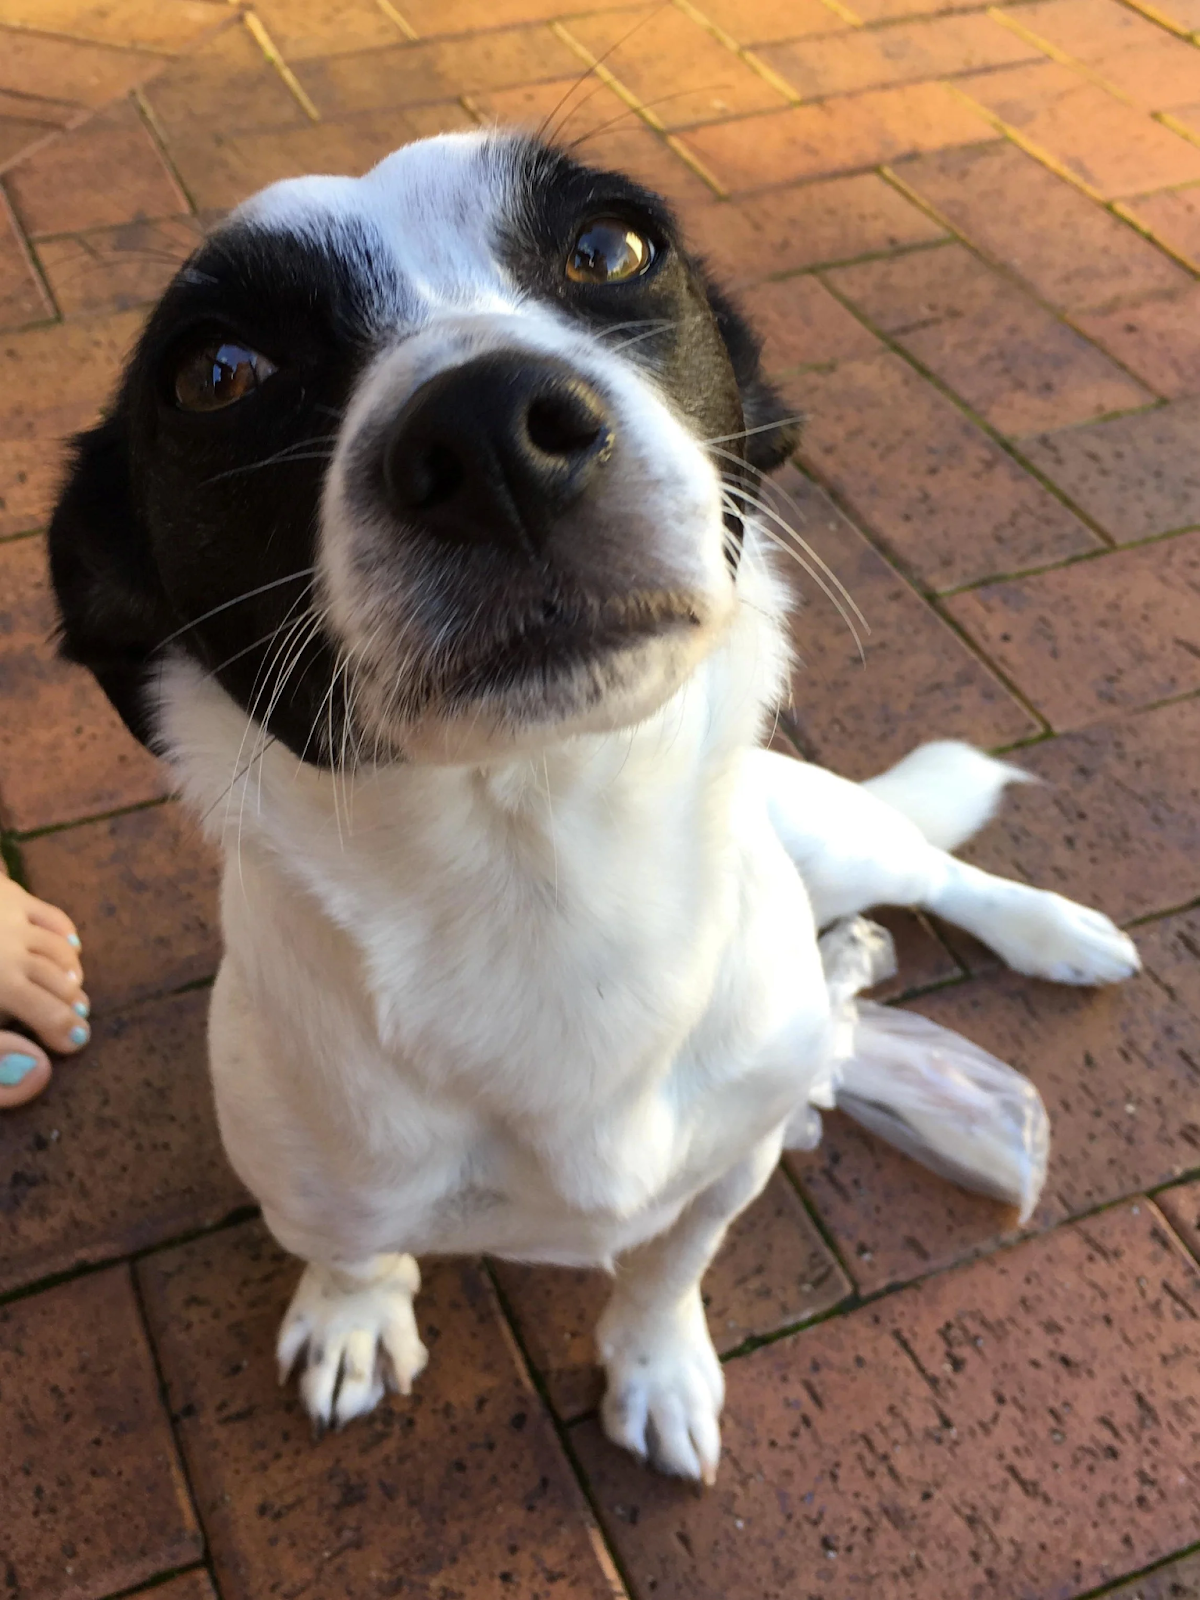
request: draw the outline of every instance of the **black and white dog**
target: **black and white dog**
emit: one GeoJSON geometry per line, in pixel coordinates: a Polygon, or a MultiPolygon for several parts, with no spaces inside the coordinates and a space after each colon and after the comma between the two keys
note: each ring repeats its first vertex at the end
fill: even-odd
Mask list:
{"type": "Polygon", "coordinates": [[[422,1251],[616,1267],[613,1294],[597,1331],[609,1435],[672,1473],[712,1480],[723,1380],[702,1313],[699,1282],[731,1219],[762,1189],[792,1120],[829,1099],[835,1045],[815,931],[830,919],[883,902],[924,907],[972,931],[1021,971],[1080,984],[1117,981],[1138,966],[1132,943],[1102,915],[957,862],[947,853],[987,818],[1013,771],[956,744],[931,745],[865,786],[759,748],[787,679],[784,604],[755,484],[795,443],[780,401],[760,375],[757,342],[687,250],[664,203],[624,177],[591,170],[525,137],[489,131],[404,147],[361,179],[317,177],[279,183],[240,207],[179,274],[149,321],[108,420],[80,440],[50,535],[65,654],[91,668],[131,728],[170,757],[187,798],[225,849],[224,959],[213,996],[210,1057],[227,1152],[281,1243],[307,1263],[278,1341],[283,1370],[301,1361],[303,1398],[314,1419],[343,1422],[411,1384],[426,1360],[412,1309],[422,1251]]]}

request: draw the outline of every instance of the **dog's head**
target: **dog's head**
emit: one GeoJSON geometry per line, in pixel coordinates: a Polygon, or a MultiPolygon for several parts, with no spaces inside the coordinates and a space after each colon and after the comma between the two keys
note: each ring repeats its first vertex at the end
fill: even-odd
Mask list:
{"type": "Polygon", "coordinates": [[[361,179],[322,177],[280,182],[242,206],[182,269],[149,320],[107,422],[80,438],[50,536],[65,655],[91,668],[135,733],[154,737],[150,669],[169,652],[183,652],[297,756],[326,764],[350,747],[376,757],[460,759],[569,732],[628,725],[658,708],[720,637],[734,609],[746,474],[778,465],[795,440],[778,398],[760,376],[757,341],[686,251],[665,203],[624,177],[592,170],[523,136],[496,133],[436,138],[401,149],[361,179]]]}

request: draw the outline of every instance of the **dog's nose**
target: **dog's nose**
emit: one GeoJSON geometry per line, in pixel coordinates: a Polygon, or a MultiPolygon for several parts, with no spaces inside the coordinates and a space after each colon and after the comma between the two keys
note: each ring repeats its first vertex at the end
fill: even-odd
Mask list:
{"type": "Polygon", "coordinates": [[[599,394],[561,360],[516,353],[494,353],[474,359],[429,379],[407,402],[391,430],[383,468],[391,507],[410,525],[415,524],[442,539],[458,543],[507,543],[538,552],[557,518],[581,496],[612,451],[613,423],[599,394]]]}

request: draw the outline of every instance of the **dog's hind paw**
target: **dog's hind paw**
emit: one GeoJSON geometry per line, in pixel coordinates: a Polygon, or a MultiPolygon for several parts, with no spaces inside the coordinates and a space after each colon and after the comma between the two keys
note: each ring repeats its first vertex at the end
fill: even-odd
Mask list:
{"type": "Polygon", "coordinates": [[[277,1343],[280,1383],[285,1382],[299,1359],[303,1363],[299,1387],[304,1404],[316,1427],[339,1426],[374,1409],[388,1387],[407,1395],[428,1358],[416,1327],[412,1301],[421,1283],[417,1264],[409,1254],[375,1257],[365,1268],[349,1271],[308,1264],[282,1323],[277,1343]]]}
{"type": "Polygon", "coordinates": [[[673,1314],[650,1319],[613,1300],[597,1328],[597,1346],[607,1377],[607,1388],[601,1411],[602,1424],[610,1439],[668,1474],[714,1483],[720,1454],[719,1417],[724,1397],[724,1377],[708,1332],[698,1291],[673,1314]]]}
{"type": "Polygon", "coordinates": [[[1071,901],[1055,893],[1011,885],[1024,891],[999,908],[987,931],[987,940],[1012,968],[1027,975],[1073,985],[1104,985],[1123,981],[1140,971],[1141,961],[1134,942],[1103,913],[1071,901]]]}

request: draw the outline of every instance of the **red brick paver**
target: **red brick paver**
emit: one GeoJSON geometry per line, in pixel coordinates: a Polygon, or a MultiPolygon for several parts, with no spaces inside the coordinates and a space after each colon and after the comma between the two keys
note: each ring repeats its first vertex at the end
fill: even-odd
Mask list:
{"type": "Polygon", "coordinates": [[[198,1568],[154,1588],[155,1600],[216,1600],[216,1592],[207,1573],[198,1568]]]}
{"type": "Polygon", "coordinates": [[[759,54],[803,98],[812,99],[909,82],[919,82],[1038,58],[1038,48],[998,26],[984,13],[902,22],[881,31],[849,30],[832,37],[806,40],[764,49],[759,54]]]}
{"type": "MultiPolygon", "coordinates": [[[[1102,310],[1133,297],[1186,289],[1192,277],[1109,211],[1090,202],[1082,192],[1012,143],[997,141],[986,145],[923,156],[895,166],[895,178],[903,188],[939,215],[977,251],[1025,281],[1041,300],[1062,311],[1102,310]]],[[[1147,209],[1147,224],[1156,205],[1185,202],[1190,190],[1168,192],[1133,204],[1147,209]]]]}
{"type": "Polygon", "coordinates": [[[1200,1256],[1200,1185],[1193,1182],[1165,1190],[1161,1197],[1162,1209],[1178,1233],[1194,1254],[1200,1256]]]}
{"type": "Polygon", "coordinates": [[[0,1292],[84,1264],[111,1259],[218,1222],[240,1209],[249,1199],[222,1156],[205,1067],[204,1032],[209,997],[203,992],[183,994],[96,1019],[87,1052],[58,1066],[51,1087],[36,1102],[0,1121],[0,1155],[4,1172],[5,1249],[0,1259],[0,1292]]]}
{"type": "Polygon", "coordinates": [[[830,1594],[885,1593],[914,1600],[982,1600],[995,1594],[1081,1594],[1135,1565],[1146,1565],[1195,1535],[1197,1409],[1193,1367],[1200,1354],[1200,1275],[1146,1201],[929,1282],[729,1365],[724,1476],[703,1500],[636,1470],[586,1423],[574,1441],[636,1592],[682,1600],[720,1600],[736,1592],[774,1600],[830,1594]]]}
{"type": "Polygon", "coordinates": [[[1120,370],[1090,344],[962,246],[952,245],[938,251],[844,268],[828,276],[831,286],[1002,434],[1021,435],[1092,420],[1107,413],[1130,411],[1153,403],[1154,393],[1120,370]]]}
{"type": "Polygon", "coordinates": [[[733,115],[776,108],[787,103],[786,92],[725,47],[705,28],[674,6],[660,7],[641,11],[621,11],[570,21],[563,30],[585,62],[602,59],[606,70],[634,94],[661,126],[675,129],[701,123],[716,122],[733,115]]]}
{"type": "Polygon", "coordinates": [[[1135,199],[1122,206],[1121,213],[1149,232],[1168,250],[1194,269],[1200,269],[1200,188],[1183,188],[1135,199]]]}
{"type": "Polygon", "coordinates": [[[1157,394],[1172,400],[1200,393],[1200,332],[1197,327],[1200,311],[1200,287],[1194,284],[1177,293],[1078,317],[1079,327],[1120,361],[1157,394]]]}
{"type": "Polygon", "coordinates": [[[115,1268],[0,1308],[0,1561],[10,1593],[34,1600],[92,1600],[194,1559],[201,1553],[201,1536],[186,1488],[127,1268],[115,1268]]]}
{"type": "Polygon", "coordinates": [[[1039,0],[1008,13],[1011,23],[1026,38],[1037,41],[1087,65],[1099,78],[1149,111],[1159,111],[1196,101],[1196,72],[1193,48],[1115,0],[1039,0]]]}
{"type": "Polygon", "coordinates": [[[1108,1600],[1196,1600],[1200,1595],[1200,1556],[1192,1555],[1181,1560],[1168,1562],[1142,1578],[1108,1591],[1108,1600]]]}
{"type": "Polygon", "coordinates": [[[545,1600],[562,1591],[585,1600],[610,1600],[612,1575],[551,1426],[524,1371],[487,1282],[469,1262],[446,1263],[426,1273],[421,1331],[431,1351],[431,1369],[404,1407],[385,1406],[361,1427],[314,1443],[294,1390],[280,1390],[274,1374],[273,1336],[295,1282],[296,1265],[271,1243],[258,1223],[149,1258],[139,1271],[149,1318],[226,1600],[258,1600],[263,1593],[302,1590],[357,1597],[402,1592],[407,1575],[420,1575],[427,1593],[514,1594],[545,1600]]]}
{"type": "MultiPolygon", "coordinates": [[[[128,735],[88,674],[55,659],[51,639],[54,619],[41,540],[27,539],[0,544],[0,589],[5,610],[0,632],[0,684],[4,697],[4,717],[0,724],[0,816],[6,824],[27,831],[159,797],[165,788],[165,776],[155,761],[128,735]],[[63,742],[70,743],[71,761],[63,761],[63,742]]],[[[69,355],[70,333],[63,331],[64,358],[69,355]]]]}
{"type": "Polygon", "coordinates": [[[38,259],[48,287],[64,317],[88,316],[140,307],[162,290],[198,243],[201,233],[193,217],[181,215],[132,221],[116,226],[40,240],[38,247],[38,259]]]}
{"type": "Polygon", "coordinates": [[[1057,730],[1085,725],[1112,708],[1135,708],[1200,689],[1200,535],[1192,533],[1131,548],[1102,561],[1083,561],[1024,579],[984,586],[954,598],[946,608],[1057,730]]]}
{"type": "Polygon", "coordinates": [[[987,748],[1011,744],[1037,733],[1040,724],[933,609],[921,601],[899,573],[810,480],[791,467],[780,476],[774,498],[784,519],[792,524],[805,545],[794,547],[799,560],[786,562],[799,602],[792,628],[797,660],[793,681],[793,724],[813,758],[856,779],[874,774],[927,738],[960,737],[987,748]],[[808,555],[809,550],[837,575],[863,615],[862,625],[808,555]]]}
{"type": "Polygon", "coordinates": [[[914,153],[976,142],[987,135],[987,124],[943,84],[923,83],[866,91],[766,115],[697,128],[688,134],[683,144],[701,160],[729,192],[737,193],[798,180],[870,168],[914,153]]]}
{"type": "Polygon", "coordinates": [[[1062,65],[1047,61],[959,81],[960,92],[1041,159],[1057,166],[1097,198],[1112,199],[1143,190],[1162,188],[1200,179],[1200,148],[1135,107],[1107,93],[1100,85],[1062,65]]]}
{"type": "Polygon", "coordinates": [[[1096,724],[1022,751],[1021,764],[1046,782],[1013,790],[1000,818],[963,852],[988,869],[1020,877],[1100,907],[1121,922],[1165,913],[1200,896],[1200,776],[1194,759],[1200,737],[1200,701],[1190,698],[1096,724]]]}
{"type": "Polygon", "coordinates": [[[1025,457],[1113,539],[1121,543],[1186,528],[1200,521],[1200,473],[1192,447],[1200,414],[1200,402],[1190,400],[1068,431],[1047,434],[1022,446],[1025,457]]]}
{"type": "Polygon", "coordinates": [[[135,105],[128,101],[90,121],[84,127],[51,142],[16,166],[9,176],[8,187],[17,216],[31,238],[115,225],[186,211],[186,200],[158,151],[135,105]]]}
{"type": "Polygon", "coordinates": [[[68,906],[83,932],[95,1036],[35,1104],[0,1119],[0,1589],[22,1600],[476,1597],[786,1600],[1200,1600],[1200,666],[1200,0],[637,0],[0,0],[0,845],[31,889],[68,906]],[[503,1264],[429,1263],[418,1317],[433,1360],[412,1396],[319,1443],[273,1371],[272,1336],[298,1269],[272,1246],[221,1153],[203,1057],[208,988],[220,954],[212,854],[86,675],[54,660],[43,534],[69,432],[97,418],[149,304],[212,221],[264,182],[309,170],[359,172],[403,140],[497,120],[540,126],[667,194],[714,277],[735,288],[766,339],[765,363],[805,423],[799,454],[772,493],[781,563],[797,594],[792,706],[774,742],[861,778],[928,738],[954,736],[1007,752],[1045,781],[1017,791],[968,857],[1135,921],[1146,972],[1117,991],[1066,990],[1016,977],[961,932],[890,912],[903,969],[881,992],[991,1047],[1038,1082],[1054,1122],[1049,1183],[1024,1239],[1011,1211],[938,1180],[835,1114],[818,1151],[790,1158],[732,1233],[704,1288],[730,1391],[720,1480],[705,1494],[648,1474],[601,1440],[591,1333],[604,1278],[503,1264]],[[831,566],[867,620],[861,623],[813,559],[831,566]]]}
{"type": "Polygon", "coordinates": [[[932,590],[951,589],[1005,571],[1046,564],[1096,549],[1100,542],[1069,508],[1054,497],[956,406],[898,355],[888,354],[844,364],[830,374],[812,373],[787,382],[785,390],[807,417],[801,448],[803,461],[845,502],[903,567],[932,590]]]}

